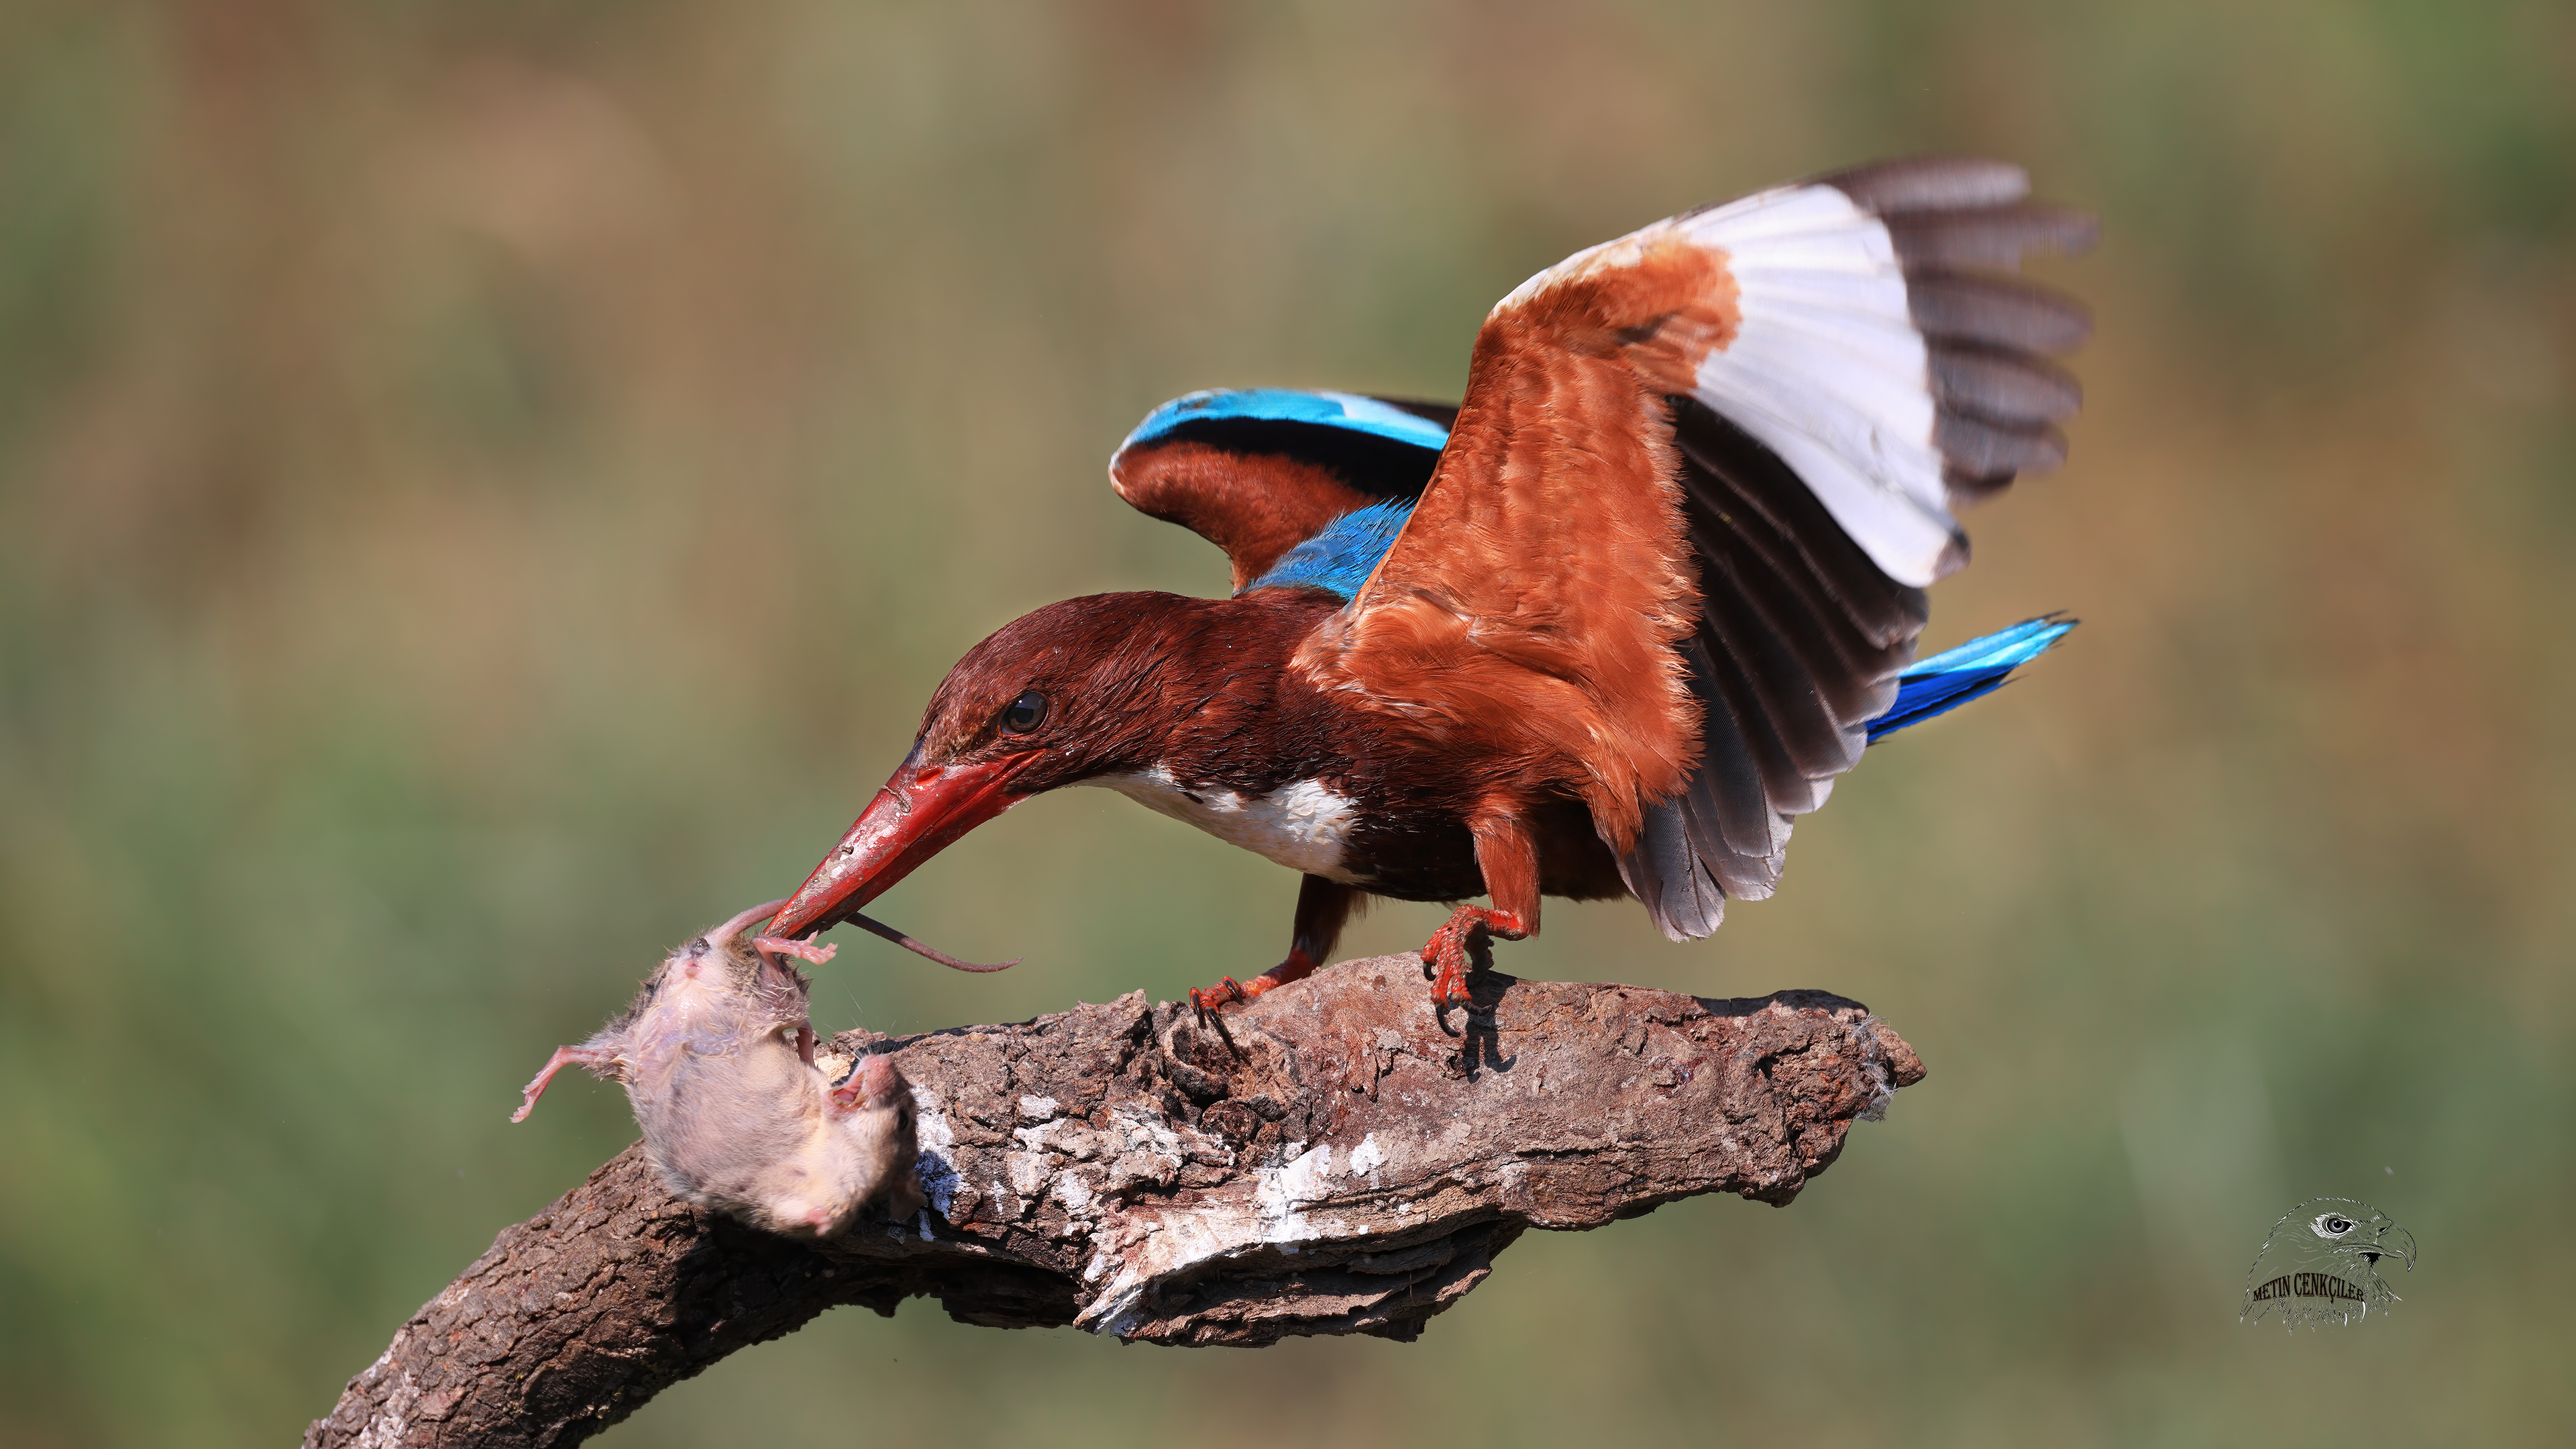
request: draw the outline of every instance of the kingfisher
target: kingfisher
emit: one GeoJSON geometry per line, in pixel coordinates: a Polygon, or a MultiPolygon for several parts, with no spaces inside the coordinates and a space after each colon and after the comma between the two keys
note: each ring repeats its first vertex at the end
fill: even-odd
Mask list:
{"type": "Polygon", "coordinates": [[[1636,900],[1673,941],[1709,936],[1729,899],[1767,898],[1779,881],[1791,829],[1877,739],[1992,690],[2073,626],[2048,615],[1917,661],[1928,587],[1968,562],[1957,511],[2063,459],[2079,384],[2053,361],[2090,332],[2082,305],[2014,276],[2026,250],[2080,251],[2096,233],[2086,214],[2034,204],[2021,167],[1944,156],[1876,163],[1685,212],[1575,254],[1513,289],[1482,322],[1458,405],[1279,387],[1195,392],[1154,409],[1114,453],[1108,473],[1122,500],[1216,544],[1232,565],[1226,598],[1132,591],[1070,599],[1020,617],[969,650],[931,696],[909,755],[772,922],[775,936],[807,937],[858,910],[968,832],[1035,794],[1078,784],[1107,788],[1301,873],[1288,953],[1277,967],[1190,993],[1203,1017],[1308,976],[1371,897],[1454,904],[1421,952],[1436,1008],[1463,1003],[1487,942],[1535,934],[1543,897],[1636,900]]]}

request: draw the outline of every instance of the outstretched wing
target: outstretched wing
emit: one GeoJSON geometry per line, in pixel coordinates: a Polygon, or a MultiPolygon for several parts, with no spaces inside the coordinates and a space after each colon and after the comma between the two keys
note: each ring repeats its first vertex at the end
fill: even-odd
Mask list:
{"type": "Polygon", "coordinates": [[[1249,389],[1196,392],[1156,408],[1127,438],[1109,464],[1113,485],[1121,498],[1149,515],[1185,526],[1225,550],[1233,566],[1234,590],[1283,585],[1324,588],[1347,600],[1378,562],[1429,481],[1456,407],[1321,391],[1249,389]]]}
{"type": "Polygon", "coordinates": [[[2002,163],[1938,159],[1890,163],[1789,186],[1659,222],[1543,271],[1497,305],[1478,337],[1466,400],[1423,501],[1357,600],[1300,657],[1306,667],[1437,734],[1455,731],[1524,763],[1523,774],[1583,798],[1638,896],[1676,939],[1714,930],[1726,896],[1763,897],[1777,881],[1792,816],[1816,808],[1866,744],[1868,722],[1889,710],[1925,619],[1922,588],[1966,562],[1953,508],[2064,457],[2055,422],[2077,406],[2076,384],[2040,354],[2071,348],[2089,328],[2080,306],[1997,273],[2033,246],[2078,247],[2092,236],[2088,217],[2025,206],[2026,176],[2002,163]]]}

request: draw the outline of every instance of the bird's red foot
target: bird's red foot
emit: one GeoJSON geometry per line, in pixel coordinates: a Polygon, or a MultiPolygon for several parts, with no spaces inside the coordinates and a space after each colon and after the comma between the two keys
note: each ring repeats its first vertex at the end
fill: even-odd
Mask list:
{"type": "Polygon", "coordinates": [[[1227,976],[1214,987],[1190,991],[1190,999],[1195,1017],[1204,1022],[1222,1007],[1250,1000],[1279,986],[1302,979],[1313,972],[1316,964],[1302,951],[1293,950],[1286,961],[1246,983],[1227,976]]]}
{"type": "Polygon", "coordinates": [[[1517,913],[1490,907],[1464,905],[1457,907],[1448,921],[1435,931],[1421,952],[1425,967],[1436,972],[1432,992],[1435,1008],[1465,1004],[1469,999],[1467,977],[1473,966],[1472,954],[1479,935],[1517,941],[1529,935],[1526,924],[1517,913]]]}

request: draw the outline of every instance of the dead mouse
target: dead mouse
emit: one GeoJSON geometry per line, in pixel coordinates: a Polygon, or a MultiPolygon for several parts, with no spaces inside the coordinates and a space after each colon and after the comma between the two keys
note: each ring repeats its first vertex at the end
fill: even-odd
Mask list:
{"type": "Polygon", "coordinates": [[[525,1120],[557,1070],[573,1064],[624,1085],[650,1157],[676,1196],[769,1231],[805,1238],[829,1237],[847,1227],[862,1204],[880,1198],[897,1221],[920,1209],[912,1101],[908,1084],[888,1057],[861,1056],[847,1079],[835,1084],[815,1063],[808,980],[786,957],[821,964],[836,948],[765,936],[744,940],[745,932],[785,904],[779,900],[747,910],[670,953],[627,1010],[582,1045],[560,1047],[527,1089],[513,1121],[525,1120]]]}

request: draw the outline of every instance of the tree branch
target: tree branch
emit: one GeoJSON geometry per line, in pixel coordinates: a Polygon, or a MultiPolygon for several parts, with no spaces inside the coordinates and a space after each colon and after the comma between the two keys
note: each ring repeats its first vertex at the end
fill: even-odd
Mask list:
{"type": "Polygon", "coordinates": [[[954,1318],[995,1328],[1068,1325],[1162,1344],[1262,1346],[1288,1335],[1363,1333],[1407,1340],[1489,1274],[1493,1258],[1526,1228],[1587,1229],[1708,1191],[1785,1204],[1838,1154],[1847,1128],[1924,1074],[1911,1048],[1856,1003],[1815,991],[1717,1001],[1625,986],[1532,982],[1479,972],[1473,1007],[1435,1018],[1416,958],[1399,956],[1341,963],[1226,1017],[1223,1036],[1137,994],[1012,1026],[959,1029],[896,1041],[844,1033],[840,1047],[890,1052],[917,1092],[927,1212],[898,1225],[873,1217],[819,1248],[767,1235],[678,1203],[633,1147],[495,1245],[411,1319],[304,1439],[307,1446],[570,1445],[622,1419],[658,1391],[745,1346],[787,1334],[831,1306],[859,1303],[890,1315],[905,1297],[934,1296],[954,1318]]]}

